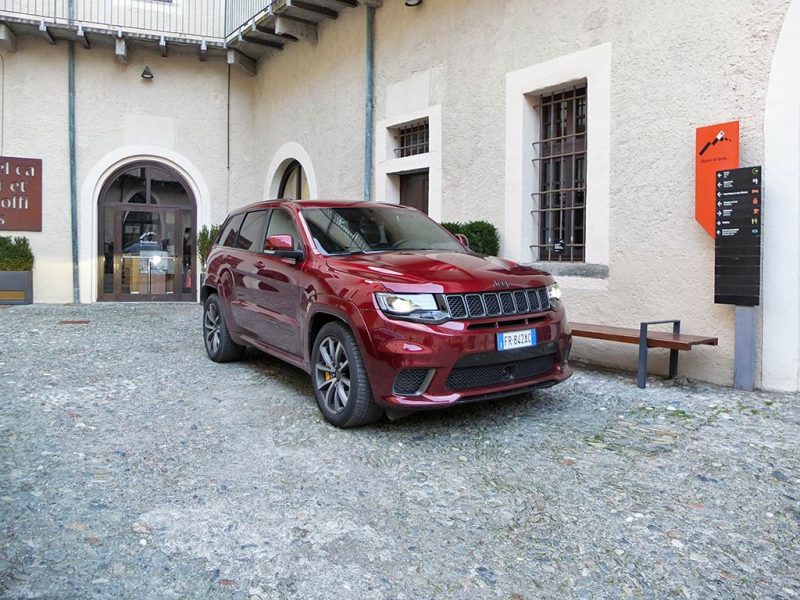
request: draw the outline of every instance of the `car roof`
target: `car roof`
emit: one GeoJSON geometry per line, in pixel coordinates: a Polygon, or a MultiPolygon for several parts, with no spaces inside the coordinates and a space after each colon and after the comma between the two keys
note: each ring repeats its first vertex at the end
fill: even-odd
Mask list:
{"type": "MultiPolygon", "coordinates": [[[[296,210],[310,208],[330,208],[359,207],[369,203],[379,204],[375,202],[371,202],[348,200],[301,200],[303,201],[280,199],[275,199],[252,203],[230,211],[231,215],[255,210],[284,207],[296,210]]],[[[391,206],[401,208],[399,205],[380,203],[383,206],[391,206]]]]}

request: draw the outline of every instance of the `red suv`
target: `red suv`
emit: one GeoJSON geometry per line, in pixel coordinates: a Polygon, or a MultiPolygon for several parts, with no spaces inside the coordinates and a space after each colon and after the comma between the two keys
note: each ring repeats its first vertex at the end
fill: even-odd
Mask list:
{"type": "Polygon", "coordinates": [[[206,352],[216,363],[240,359],[249,345],[308,371],[311,376],[316,400],[324,417],[335,426],[348,427],[372,423],[384,414],[441,407],[517,394],[563,381],[573,373],[567,362],[572,341],[557,285],[549,274],[495,257],[479,255],[469,250],[463,237],[455,237],[418,210],[383,203],[316,201],[308,202],[274,201],[252,204],[230,213],[208,256],[208,271],[202,291],[204,305],[203,330],[206,352]]]}

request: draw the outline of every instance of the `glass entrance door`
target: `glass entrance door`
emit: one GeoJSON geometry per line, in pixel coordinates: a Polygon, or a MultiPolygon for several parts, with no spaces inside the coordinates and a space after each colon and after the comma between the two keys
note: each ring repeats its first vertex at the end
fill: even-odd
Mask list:
{"type": "Polygon", "coordinates": [[[176,217],[177,209],[122,210],[117,206],[117,220],[121,225],[120,289],[118,293],[123,295],[140,296],[150,299],[176,294],[176,278],[181,276],[182,264],[175,242],[176,238],[176,217]]]}
{"type": "Polygon", "coordinates": [[[193,275],[196,265],[194,204],[177,176],[159,167],[142,166],[127,169],[116,177],[107,187],[100,205],[100,235],[102,254],[100,258],[101,288],[98,295],[100,300],[135,301],[190,301],[195,299],[195,283],[193,275]]]}

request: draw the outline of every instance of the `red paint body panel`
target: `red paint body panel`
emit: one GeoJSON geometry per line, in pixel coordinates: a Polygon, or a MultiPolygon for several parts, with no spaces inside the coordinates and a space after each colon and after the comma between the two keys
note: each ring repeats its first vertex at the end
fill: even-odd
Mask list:
{"type": "Polygon", "coordinates": [[[222,300],[223,311],[234,341],[261,349],[310,372],[311,330],[317,318],[343,320],[356,335],[377,403],[410,409],[437,408],[473,398],[561,382],[573,374],[567,362],[572,341],[562,304],[555,301],[549,310],[528,315],[521,325],[519,316],[447,321],[440,324],[425,324],[390,318],[376,305],[375,292],[455,294],[538,288],[554,283],[550,274],[495,257],[485,257],[468,252],[408,251],[403,250],[341,256],[325,255],[314,246],[310,232],[298,212],[307,208],[362,207],[365,203],[272,201],[250,205],[231,214],[260,209],[281,209],[290,211],[301,238],[304,257],[298,260],[215,245],[210,252],[204,294],[216,289],[222,300]],[[497,352],[497,334],[522,328],[535,328],[539,345],[552,344],[556,356],[552,370],[528,379],[457,390],[449,389],[445,382],[457,361],[474,354],[497,352]],[[408,368],[428,368],[437,370],[423,394],[414,396],[395,395],[392,387],[399,371],[408,368]]]}

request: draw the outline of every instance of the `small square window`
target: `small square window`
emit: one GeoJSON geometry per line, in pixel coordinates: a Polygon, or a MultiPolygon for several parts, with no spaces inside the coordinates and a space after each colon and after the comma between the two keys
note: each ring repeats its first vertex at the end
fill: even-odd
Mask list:
{"type": "Polygon", "coordinates": [[[396,128],[395,138],[398,142],[398,147],[394,148],[395,155],[399,158],[421,154],[429,152],[429,123],[427,117],[425,119],[402,125],[396,128]]]}

